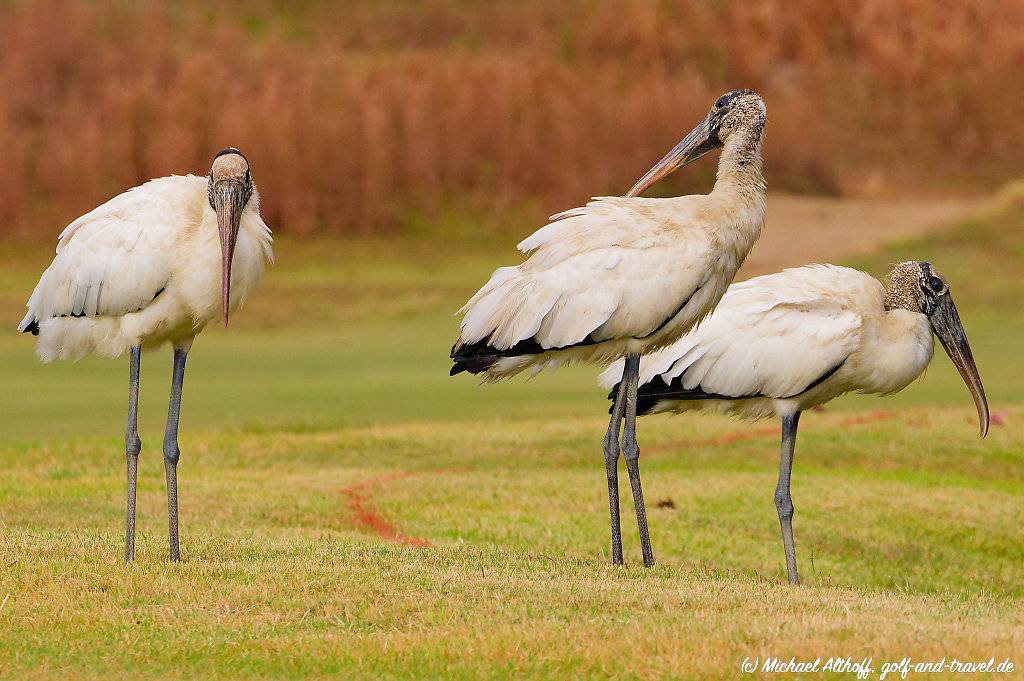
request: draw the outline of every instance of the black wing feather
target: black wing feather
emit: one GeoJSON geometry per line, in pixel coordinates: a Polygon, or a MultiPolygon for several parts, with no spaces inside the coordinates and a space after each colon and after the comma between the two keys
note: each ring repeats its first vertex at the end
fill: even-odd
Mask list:
{"type": "MultiPolygon", "coordinates": [[[[637,415],[649,415],[660,400],[690,401],[695,400],[738,400],[765,397],[774,397],[760,393],[741,395],[730,395],[708,392],[699,386],[688,389],[683,387],[682,382],[686,372],[667,383],[660,374],[638,388],[637,415]]],[[[789,399],[794,398],[813,389],[835,374],[847,360],[845,359],[827,371],[802,389],[791,395],[783,397],[776,397],[778,399],[789,399]]],[[[607,397],[614,402],[620,384],[616,383],[607,397]]]]}

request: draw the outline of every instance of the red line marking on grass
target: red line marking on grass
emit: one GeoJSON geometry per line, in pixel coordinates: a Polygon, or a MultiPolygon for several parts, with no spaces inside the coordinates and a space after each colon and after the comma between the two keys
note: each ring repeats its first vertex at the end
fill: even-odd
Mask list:
{"type": "MultiPolygon", "coordinates": [[[[425,471],[402,471],[362,481],[341,490],[349,499],[348,507],[356,524],[385,540],[399,544],[422,547],[432,547],[433,543],[426,539],[403,534],[369,503],[367,491],[373,487],[421,474],[425,471]]],[[[779,428],[774,426],[763,426],[729,432],[711,439],[691,441],[680,441],[647,447],[644,451],[648,454],[665,450],[699,446],[720,446],[778,434],[779,428]]],[[[846,418],[839,422],[840,427],[852,427],[894,418],[898,416],[897,411],[879,411],[846,418]]],[[[441,474],[453,472],[449,470],[438,470],[431,473],[441,474]]]]}
{"type": "Polygon", "coordinates": [[[393,525],[369,503],[367,489],[393,481],[412,477],[418,473],[409,471],[395,473],[363,481],[345,488],[341,491],[349,498],[348,507],[357,525],[375,534],[381,538],[394,543],[427,548],[434,546],[429,540],[403,534],[393,525]]]}
{"type": "Polygon", "coordinates": [[[864,415],[849,417],[840,422],[840,426],[847,427],[861,425],[895,418],[899,415],[897,412],[888,410],[877,410],[864,415]]]}
{"type": "MultiPolygon", "coordinates": [[[[645,454],[655,453],[665,450],[674,450],[686,447],[709,447],[720,446],[779,434],[779,428],[775,426],[764,426],[729,432],[713,438],[702,440],[672,442],[661,445],[648,446],[643,450],[645,454]]],[[[878,410],[867,414],[845,418],[838,424],[842,427],[852,427],[894,418],[898,416],[897,412],[885,410],[878,410]]]]}

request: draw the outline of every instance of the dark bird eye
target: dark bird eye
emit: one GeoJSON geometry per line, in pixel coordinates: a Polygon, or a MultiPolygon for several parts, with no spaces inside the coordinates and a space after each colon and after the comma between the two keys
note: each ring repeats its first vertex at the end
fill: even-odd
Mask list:
{"type": "Polygon", "coordinates": [[[715,107],[720,109],[726,105],[729,100],[727,95],[722,95],[715,103],[715,107]]]}
{"type": "Polygon", "coordinates": [[[943,281],[937,277],[933,276],[929,278],[928,283],[930,287],[934,292],[938,293],[942,291],[944,287],[943,281]]]}

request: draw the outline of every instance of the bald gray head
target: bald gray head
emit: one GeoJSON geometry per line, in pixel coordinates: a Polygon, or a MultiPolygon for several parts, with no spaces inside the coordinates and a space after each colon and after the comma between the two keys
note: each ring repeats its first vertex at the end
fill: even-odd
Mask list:
{"type": "Polygon", "coordinates": [[[716,100],[708,115],[708,119],[711,135],[717,139],[719,144],[723,144],[738,131],[745,131],[753,134],[757,137],[761,137],[766,121],[766,108],[763,100],[754,90],[740,89],[724,94],[716,100]]]}
{"type": "Polygon", "coordinates": [[[252,180],[248,161],[241,151],[233,147],[228,147],[218,152],[213,159],[208,184],[208,196],[211,207],[217,208],[214,204],[214,189],[217,185],[227,182],[231,182],[243,191],[247,203],[252,193],[252,180]]]}
{"type": "Polygon", "coordinates": [[[930,314],[937,307],[939,298],[948,293],[948,284],[945,279],[931,263],[918,261],[907,261],[897,264],[892,270],[886,291],[885,306],[887,310],[900,309],[926,314],[930,314]]]}
{"type": "Polygon", "coordinates": [[[766,118],[766,108],[760,96],[752,90],[742,89],[724,94],[715,101],[706,117],[678,144],[640,178],[625,196],[630,197],[637,196],[650,186],[680,168],[725,145],[729,140],[740,133],[747,133],[738,140],[746,140],[754,155],[758,153],[759,144],[766,118]]]}
{"type": "Polygon", "coordinates": [[[210,205],[216,213],[222,253],[222,304],[225,326],[228,322],[230,294],[231,266],[243,210],[249,202],[253,193],[253,185],[248,161],[238,148],[229,147],[221,150],[214,156],[208,181],[208,199],[210,205]]]}
{"type": "Polygon", "coordinates": [[[972,395],[978,413],[981,436],[986,436],[989,425],[989,409],[986,396],[972,352],[945,279],[929,262],[909,261],[896,265],[892,271],[885,298],[885,310],[904,310],[924,315],[928,318],[933,332],[957,369],[972,395]]]}

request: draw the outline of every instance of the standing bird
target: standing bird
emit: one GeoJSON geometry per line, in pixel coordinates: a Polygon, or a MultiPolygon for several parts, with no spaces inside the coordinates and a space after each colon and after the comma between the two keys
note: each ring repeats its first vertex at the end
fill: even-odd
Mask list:
{"type": "Polygon", "coordinates": [[[519,251],[533,254],[519,266],[499,268],[462,309],[461,335],[451,351],[452,375],[464,371],[484,375],[484,381],[499,380],[529,368],[535,372],[571,361],[605,362],[625,356],[621,385],[604,442],[611,522],[613,564],[622,564],[617,468],[620,423],[625,419],[622,446],[633,493],[645,566],[653,565],[638,465],[639,452],[635,432],[639,355],[671,343],[709,313],[719,301],[759,235],[765,215],[765,184],[762,173],[761,142],[767,113],[761,97],[749,90],[737,90],[719,97],[704,120],[635,184],[626,197],[603,197],[551,217],[550,223],[519,244],[519,251]],[[715,186],[709,194],[659,199],[637,198],[642,191],[668,174],[721,146],[722,150],[715,186]]]}
{"type": "MultiPolygon", "coordinates": [[[[789,582],[798,582],[792,527],[793,507],[790,491],[790,476],[800,413],[850,391],[886,395],[900,391],[922,374],[933,357],[933,332],[956,367],[974,398],[983,438],[988,432],[989,414],[985,391],[946,281],[928,262],[904,262],[894,267],[887,287],[862,271],[831,265],[811,265],[755,278],[731,286],[714,312],[699,326],[672,345],[643,358],[638,401],[638,414],[708,410],[754,419],[775,415],[783,421],[780,472],[774,498],[781,526],[789,582]]],[[[599,378],[606,388],[616,384],[619,368],[613,364],[599,378]]]]}
{"type": "Polygon", "coordinates": [[[271,232],[259,215],[258,196],[246,158],[236,148],[225,148],[214,157],[209,177],[175,176],[156,179],[121,194],[71,223],[60,235],[53,262],[43,274],[27,304],[28,311],[17,330],[38,335],[37,354],[43,362],[95,353],[112,358],[131,352],[126,452],[127,464],[126,562],[134,560],[137,461],[142,446],[137,430],[137,407],[141,350],[171,343],[174,349],[173,380],[163,448],[168,497],[170,559],[179,561],[176,467],[179,457],[177,434],[186,356],[196,335],[209,323],[223,315],[224,323],[261,281],[265,261],[272,261],[271,232]]]}

